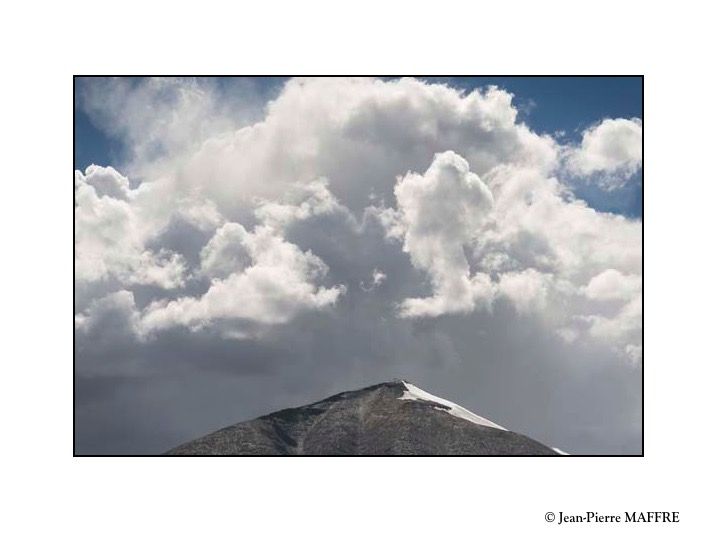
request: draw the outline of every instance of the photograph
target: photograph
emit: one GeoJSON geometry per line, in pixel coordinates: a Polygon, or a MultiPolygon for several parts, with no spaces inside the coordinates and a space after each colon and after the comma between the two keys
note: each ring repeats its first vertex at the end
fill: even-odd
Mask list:
{"type": "Polygon", "coordinates": [[[643,75],[247,75],[74,75],[72,79],[74,214],[73,456],[534,456],[538,457],[644,456],[643,283],[643,75]]]}
{"type": "Polygon", "coordinates": [[[717,18],[708,2],[646,4],[615,0],[598,3],[446,0],[440,3],[291,1],[241,2],[44,2],[9,3],[0,24],[7,65],[0,108],[4,172],[2,389],[4,519],[0,520],[0,537],[9,539],[138,540],[186,539],[317,540],[642,539],[702,539],[716,530],[713,451],[718,372],[716,299],[720,298],[716,164],[717,18]]]}

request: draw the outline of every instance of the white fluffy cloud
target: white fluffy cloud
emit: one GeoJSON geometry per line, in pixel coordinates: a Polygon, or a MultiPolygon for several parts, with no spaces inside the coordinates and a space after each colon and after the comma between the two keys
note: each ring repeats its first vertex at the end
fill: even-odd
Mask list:
{"type": "MultiPolygon", "coordinates": [[[[150,336],[170,327],[206,328],[238,321],[256,325],[279,325],[307,310],[327,310],[341,301],[348,282],[327,283],[328,264],[287,235],[293,224],[331,214],[342,214],[355,224],[353,234],[364,235],[366,221],[379,220],[391,240],[399,240],[417,274],[398,276],[398,281],[425,278],[430,293],[401,299],[396,316],[412,318],[490,310],[495,302],[508,301],[522,317],[537,317],[567,341],[598,340],[637,360],[640,350],[641,222],[595,211],[574,196],[554,175],[569,169],[576,175],[601,175],[606,186],[618,185],[640,167],[642,123],[636,119],[606,120],[585,132],[579,148],[564,149],[548,135],[540,136],[518,121],[511,94],[496,88],[465,93],[446,86],[409,79],[386,81],[362,78],[290,80],[257,123],[233,117],[204,86],[180,81],[155,81],[113,93],[105,104],[92,93],[89,110],[103,110],[103,120],[134,147],[132,169],[141,172],[137,187],[113,170],[96,167],[76,174],[76,278],[82,281],[117,280],[118,295],[79,314],[79,328],[89,328],[99,306],[120,305],[139,335],[150,336]],[[209,235],[194,262],[157,243],[174,217],[209,235]],[[123,292],[141,283],[180,291],[173,299],[160,298],[129,311],[129,298],[123,292]],[[189,280],[206,286],[201,294],[183,291],[189,280]],[[169,104],[152,113],[144,106],[160,101],[169,104]],[[162,160],[152,152],[160,143],[162,160]]],[[[374,278],[370,289],[396,279],[379,259],[383,271],[374,278]]],[[[239,323],[230,330],[242,336],[245,326],[239,323]]]]}
{"type": "Polygon", "coordinates": [[[200,271],[205,275],[211,278],[218,278],[223,279],[236,272],[243,271],[253,262],[248,249],[249,234],[242,225],[230,222],[217,229],[213,237],[203,248],[200,253],[200,271]]]}
{"type": "Polygon", "coordinates": [[[358,213],[367,205],[370,196],[390,202],[395,177],[408,171],[425,171],[436,153],[452,150],[466,158],[475,173],[482,174],[498,164],[512,162],[548,171],[557,164],[559,146],[548,136],[540,136],[516,121],[517,113],[511,103],[512,95],[497,88],[463,93],[443,85],[430,85],[414,79],[384,81],[367,78],[343,79],[295,79],[288,81],[278,98],[269,103],[264,120],[238,129],[213,135],[191,151],[176,154],[171,163],[163,162],[159,171],[157,162],[147,169],[155,175],[172,174],[175,193],[169,200],[192,193],[212,199],[229,219],[239,220],[256,198],[272,201],[280,198],[290,189],[326,178],[329,189],[343,205],[358,213]]]}
{"type": "Polygon", "coordinates": [[[627,299],[632,298],[641,292],[642,282],[639,275],[626,275],[612,268],[610,268],[593,277],[584,289],[585,295],[589,298],[597,300],[627,299]]]}
{"type": "Polygon", "coordinates": [[[398,207],[396,224],[392,231],[401,231],[403,236],[403,249],[409,254],[414,265],[428,273],[433,284],[433,296],[425,298],[409,298],[404,301],[399,314],[406,317],[433,316],[449,313],[472,311],[477,301],[488,301],[488,277],[484,274],[472,275],[463,249],[479,232],[493,204],[493,195],[478,176],[470,171],[468,162],[453,152],[449,151],[436,156],[428,170],[422,175],[410,173],[399,179],[394,189],[398,207]]]}
{"type": "Polygon", "coordinates": [[[481,178],[471,172],[466,161],[455,153],[438,154],[424,175],[410,173],[398,179],[396,186],[397,209],[384,209],[379,214],[389,236],[401,238],[414,266],[428,275],[434,288],[432,297],[405,299],[398,314],[407,317],[430,317],[490,308],[499,298],[509,301],[521,316],[541,317],[551,330],[570,342],[580,339],[604,340],[620,353],[637,358],[641,336],[641,223],[619,216],[597,212],[581,201],[573,200],[561,183],[535,169],[510,164],[495,168],[481,178]]]}
{"type": "Polygon", "coordinates": [[[280,225],[286,226],[293,221],[335,210],[336,204],[324,193],[324,183],[308,191],[309,196],[298,205],[262,203],[256,213],[264,220],[251,232],[236,222],[226,222],[217,228],[213,236],[200,251],[198,275],[210,280],[209,289],[200,296],[182,296],[176,299],[154,301],[141,310],[137,308],[132,293],[123,290],[110,294],[91,304],[88,309],[76,315],[76,329],[88,332],[109,312],[126,321],[125,327],[140,340],[151,338],[157,332],[177,326],[197,330],[219,323],[224,336],[239,338],[252,336],[259,325],[274,325],[286,322],[304,310],[322,310],[334,304],[345,291],[344,285],[324,287],[317,284],[327,274],[327,265],[310,251],[304,251],[283,238],[280,225]]]}
{"type": "Polygon", "coordinates": [[[623,185],[628,178],[638,171],[642,164],[642,121],[636,118],[630,119],[617,118],[604,120],[599,124],[584,131],[581,145],[577,148],[571,150],[568,155],[568,167],[574,174],[587,175],[599,174],[600,184],[607,189],[613,189],[623,185]]]}
{"type": "Polygon", "coordinates": [[[320,178],[305,184],[293,185],[295,202],[285,200],[281,201],[265,200],[253,211],[256,218],[266,225],[276,229],[281,230],[295,222],[309,219],[313,217],[338,212],[347,212],[346,208],[339,204],[334,195],[329,191],[327,179],[320,178]]]}
{"type": "Polygon", "coordinates": [[[136,195],[129,187],[129,181],[112,168],[89,166],[85,174],[79,171],[75,172],[75,279],[81,282],[93,282],[115,279],[124,285],[133,284],[147,284],[169,289],[182,286],[184,282],[185,265],[181,255],[164,250],[154,251],[147,248],[146,243],[155,233],[137,212],[132,202],[136,195]]]}
{"type": "Polygon", "coordinates": [[[314,283],[325,276],[327,268],[324,262],[310,252],[303,252],[296,246],[277,236],[273,230],[266,226],[258,227],[251,234],[238,224],[228,223],[219,230],[203,251],[204,262],[210,260],[212,269],[223,269],[227,275],[221,279],[214,279],[206,293],[199,297],[185,297],[167,302],[156,302],[147,307],[141,320],[144,332],[152,332],[175,326],[184,326],[195,329],[204,327],[218,320],[230,320],[266,324],[277,324],[286,322],[305,309],[322,309],[335,303],[344,290],[342,286],[327,288],[318,286],[314,283]],[[245,255],[250,262],[242,259],[245,255]]]}

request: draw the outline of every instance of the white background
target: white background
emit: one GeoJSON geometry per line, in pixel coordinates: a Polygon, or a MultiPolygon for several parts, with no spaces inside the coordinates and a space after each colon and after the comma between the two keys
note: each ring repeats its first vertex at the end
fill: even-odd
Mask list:
{"type": "Polygon", "coordinates": [[[409,535],[415,538],[548,537],[706,537],[716,530],[718,351],[718,155],[717,19],[704,2],[497,2],[493,5],[445,0],[425,4],[393,2],[256,2],[261,8],[235,2],[126,2],[82,2],[5,4],[0,20],[3,72],[0,90],[2,157],[2,373],[0,377],[2,472],[0,538],[388,538],[409,535]],[[645,458],[354,458],[248,459],[72,458],[72,272],[71,259],[72,77],[73,73],[176,74],[645,74],[645,458]],[[550,525],[543,520],[547,511],[621,513],[625,511],[680,511],[680,525],[550,525]]]}

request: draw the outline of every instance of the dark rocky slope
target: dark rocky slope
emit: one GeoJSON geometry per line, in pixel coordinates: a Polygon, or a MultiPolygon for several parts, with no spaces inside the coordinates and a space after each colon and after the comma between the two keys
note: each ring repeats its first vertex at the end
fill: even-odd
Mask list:
{"type": "Polygon", "coordinates": [[[309,405],[284,410],[234,425],[181,445],[169,451],[168,455],[559,455],[556,451],[523,435],[508,431],[454,404],[430,395],[404,381],[395,381],[339,394],[309,405]]]}

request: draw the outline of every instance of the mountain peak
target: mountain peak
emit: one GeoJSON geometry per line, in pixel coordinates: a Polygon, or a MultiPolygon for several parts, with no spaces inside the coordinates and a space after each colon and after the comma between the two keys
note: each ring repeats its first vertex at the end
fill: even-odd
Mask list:
{"type": "Polygon", "coordinates": [[[278,411],[253,420],[233,425],[174,448],[168,454],[181,455],[559,455],[557,451],[525,436],[511,431],[448,400],[436,396],[403,379],[389,381],[359,389],[340,393],[308,405],[278,411]]]}

